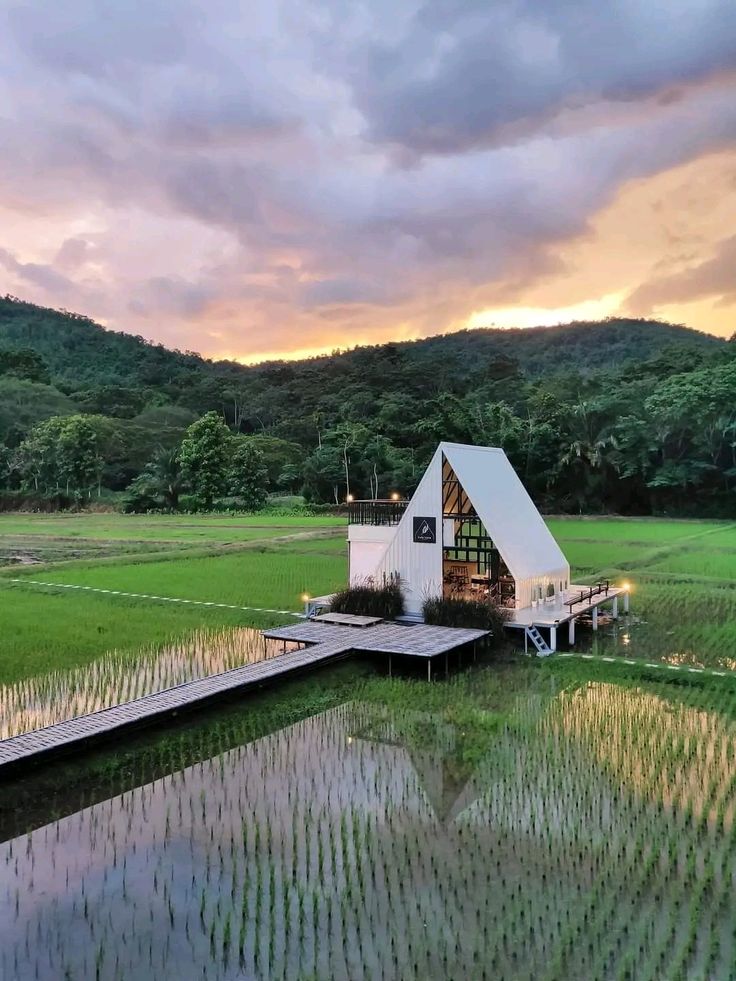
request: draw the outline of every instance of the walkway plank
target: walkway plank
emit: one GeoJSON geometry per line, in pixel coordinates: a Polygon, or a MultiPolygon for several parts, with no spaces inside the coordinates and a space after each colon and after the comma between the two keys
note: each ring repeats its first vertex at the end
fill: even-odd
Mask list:
{"type": "Polygon", "coordinates": [[[0,741],[0,778],[22,765],[45,756],[70,750],[92,741],[102,739],[130,727],[144,725],[164,715],[202,703],[227,693],[249,688],[347,653],[352,646],[341,638],[324,642],[311,648],[292,652],[190,682],[80,717],[0,741]]]}
{"type": "Polygon", "coordinates": [[[359,628],[327,622],[306,621],[295,625],[263,631],[263,637],[306,644],[310,646],[144,696],[129,702],[0,741],[0,779],[11,771],[39,758],[73,750],[131,727],[144,725],[159,718],[227,694],[277,680],[291,673],[355,651],[410,655],[428,660],[487,636],[487,630],[436,627],[422,624],[411,626],[382,622],[359,628]]]}

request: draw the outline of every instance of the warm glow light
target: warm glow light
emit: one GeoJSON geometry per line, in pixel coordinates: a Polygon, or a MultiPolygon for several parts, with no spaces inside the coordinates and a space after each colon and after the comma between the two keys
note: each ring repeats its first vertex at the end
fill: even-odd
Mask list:
{"type": "Polygon", "coordinates": [[[351,503],[354,499],[354,497],[352,494],[348,494],[346,497],[346,499],[347,503],[351,503]]]}
{"type": "Polygon", "coordinates": [[[390,496],[392,501],[397,501],[401,498],[398,492],[392,492],[390,496]]]}
{"type": "Polygon", "coordinates": [[[625,580],[622,584],[622,589],[627,592],[631,591],[631,586],[629,582],[625,580]]]}
{"type": "Polygon", "coordinates": [[[577,320],[596,320],[617,313],[624,298],[623,293],[609,293],[599,299],[586,301],[568,306],[549,307],[539,306],[519,306],[491,308],[473,312],[467,322],[467,328],[524,328],[540,326],[552,326],[577,320]]]}
{"type": "Polygon", "coordinates": [[[309,594],[305,592],[305,593],[302,594],[301,599],[304,603],[308,602],[310,598],[309,594]]]}

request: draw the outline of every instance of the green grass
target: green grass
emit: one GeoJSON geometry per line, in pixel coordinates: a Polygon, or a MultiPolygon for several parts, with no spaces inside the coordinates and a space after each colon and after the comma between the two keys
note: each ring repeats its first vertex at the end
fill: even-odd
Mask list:
{"type": "Polygon", "coordinates": [[[572,578],[590,582],[601,574],[632,583],[633,626],[623,621],[616,630],[604,630],[592,639],[592,650],[598,654],[633,657],[647,661],[663,660],[670,663],[736,670],[736,525],[727,522],[671,521],[647,519],[552,519],[549,523],[572,565],[572,578]]]}
{"type": "Polygon", "coordinates": [[[347,546],[346,535],[344,530],[336,535],[306,539],[283,541],[275,543],[280,551],[286,551],[307,554],[317,554],[344,555],[347,559],[347,546]]]}
{"type": "Polygon", "coordinates": [[[31,565],[150,553],[167,553],[186,550],[229,549],[255,544],[293,540],[297,543],[315,535],[321,538],[335,534],[344,542],[344,520],[328,516],[280,515],[276,514],[235,516],[209,515],[154,515],[86,514],[76,515],[0,515],[0,568],[16,569],[31,565]]]}
{"type": "MultiPolygon", "coordinates": [[[[112,648],[133,653],[145,644],[164,642],[197,628],[239,624],[264,625],[285,620],[283,616],[175,605],[153,600],[128,598],[45,586],[13,584],[0,577],[0,684],[56,667],[70,667],[88,662],[90,658],[112,648]]],[[[182,556],[160,561],[113,563],[82,563],[54,571],[24,570],[24,578],[143,594],[257,607],[300,610],[305,590],[313,595],[332,591],[345,581],[347,564],[343,555],[305,555],[291,552],[245,550],[224,555],[193,558],[182,556]]]]}
{"type": "MultiPolygon", "coordinates": [[[[36,587],[20,588],[3,585],[0,589],[0,684],[7,684],[47,671],[84,665],[109,650],[134,652],[150,644],[182,637],[197,629],[209,629],[255,622],[254,614],[246,617],[236,611],[220,610],[215,612],[204,607],[184,607],[122,598],[111,599],[91,593],[76,593],[72,596],[36,587]]],[[[262,617],[263,626],[277,619],[262,617]]]]}
{"type": "MultiPolygon", "coordinates": [[[[230,554],[195,558],[184,557],[138,563],[96,565],[89,563],[42,574],[43,581],[80,585],[170,597],[235,604],[240,606],[271,607],[296,611],[302,608],[302,594],[308,592],[315,595],[331,591],[344,582],[347,572],[345,560],[340,555],[314,557],[286,551],[244,550],[230,554]]],[[[35,578],[30,572],[26,578],[35,578]]]]}
{"type": "Polygon", "coordinates": [[[702,578],[725,579],[736,580],[736,550],[692,548],[670,554],[647,566],[648,570],[675,573],[702,578]]]}
{"type": "MultiPolygon", "coordinates": [[[[264,608],[299,610],[303,591],[316,596],[344,584],[347,566],[344,519],[287,515],[224,516],[220,515],[139,516],[137,515],[0,515],[0,548],[14,536],[31,535],[51,561],[70,557],[64,541],[96,543],[101,551],[65,564],[8,568],[0,576],[0,682],[60,666],[79,664],[112,648],[133,653],[142,646],[165,641],[199,627],[264,623],[260,614],[190,607],[38,586],[9,586],[8,578],[37,578],[50,582],[264,608]],[[159,545],[166,548],[167,556],[146,554],[159,545]],[[110,554],[112,546],[126,549],[126,554],[110,554]]],[[[673,657],[698,663],[724,664],[736,649],[736,527],[735,523],[641,519],[554,518],[548,523],[571,561],[574,580],[590,581],[602,574],[633,581],[633,609],[643,621],[631,634],[627,650],[640,657],[673,657]]],[[[594,642],[604,650],[607,642],[603,633],[594,642]]]]}
{"type": "Polygon", "coordinates": [[[0,537],[7,535],[41,535],[46,537],[146,541],[189,542],[196,543],[230,541],[245,541],[304,531],[344,527],[345,521],[339,517],[325,516],[262,514],[226,516],[222,515],[127,515],[115,513],[91,513],[53,515],[9,514],[0,515],[0,537]]]}
{"type": "MultiPolygon", "coordinates": [[[[609,568],[626,568],[633,558],[644,551],[641,547],[634,549],[628,544],[602,541],[598,543],[583,541],[570,540],[560,543],[571,566],[571,573],[572,579],[588,577],[592,574],[599,573],[609,568]]],[[[648,545],[647,551],[651,550],[648,545]]]]}
{"type": "Polygon", "coordinates": [[[736,536],[733,522],[659,519],[649,518],[619,518],[565,517],[548,519],[547,523],[554,536],[561,542],[577,540],[596,542],[620,542],[648,544],[653,546],[670,544],[706,535],[732,533],[736,536]]]}

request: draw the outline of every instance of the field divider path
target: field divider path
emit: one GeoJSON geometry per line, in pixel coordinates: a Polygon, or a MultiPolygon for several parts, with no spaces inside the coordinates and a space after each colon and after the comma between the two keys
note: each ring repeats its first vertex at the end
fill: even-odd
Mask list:
{"type": "Polygon", "coordinates": [[[600,662],[608,664],[623,664],[629,666],[637,666],[641,668],[671,671],[716,677],[730,677],[736,680],[736,672],[727,671],[683,665],[676,665],[663,662],[646,662],[640,659],[572,652],[557,652],[553,658],[567,659],[574,658],[587,661],[600,662]]]}
{"type": "Polygon", "coordinates": [[[77,584],[60,583],[24,578],[9,579],[6,581],[18,585],[32,585],[60,589],[80,590],[106,595],[182,604],[249,612],[258,612],[288,616],[303,619],[304,615],[300,612],[278,609],[249,606],[242,606],[217,602],[137,593],[77,584]]]}

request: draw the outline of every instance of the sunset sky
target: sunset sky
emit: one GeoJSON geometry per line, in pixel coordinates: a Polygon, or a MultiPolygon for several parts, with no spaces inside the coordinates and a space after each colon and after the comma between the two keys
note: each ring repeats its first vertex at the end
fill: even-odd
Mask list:
{"type": "Polygon", "coordinates": [[[88,314],[106,325],[211,356],[253,361],[437,333],[469,326],[524,326],[621,314],[668,319],[726,336],[736,331],[736,2],[732,0],[364,0],[62,0],[5,0],[0,6],[0,292],[88,314]]]}

